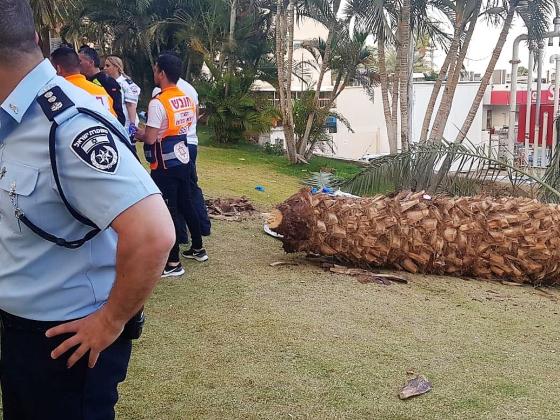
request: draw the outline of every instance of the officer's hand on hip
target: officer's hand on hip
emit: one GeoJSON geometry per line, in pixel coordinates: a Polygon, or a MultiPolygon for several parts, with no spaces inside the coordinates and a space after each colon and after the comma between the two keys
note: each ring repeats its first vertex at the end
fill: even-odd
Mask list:
{"type": "Polygon", "coordinates": [[[116,322],[108,315],[107,311],[102,308],[84,318],[59,325],[46,331],[46,336],[50,338],[63,334],[75,334],[67,339],[54,350],[52,351],[51,356],[54,360],[58,358],[74,347],[79,346],[70,357],[67,362],[67,367],[70,368],[89,351],[89,359],[88,366],[92,369],[95,365],[101,352],[109,346],[119,337],[123,330],[124,324],[120,322],[116,322]]]}

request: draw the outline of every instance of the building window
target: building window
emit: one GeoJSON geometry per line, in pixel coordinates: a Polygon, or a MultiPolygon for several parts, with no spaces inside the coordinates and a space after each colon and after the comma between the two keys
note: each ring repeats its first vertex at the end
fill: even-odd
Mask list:
{"type": "Polygon", "coordinates": [[[486,125],[486,129],[489,130],[490,130],[493,128],[492,119],[492,111],[493,110],[489,109],[487,111],[486,125]]]}
{"type": "Polygon", "coordinates": [[[337,121],[336,117],[330,116],[326,118],[325,125],[325,126],[329,133],[334,134],[332,133],[337,133],[337,121]]]}

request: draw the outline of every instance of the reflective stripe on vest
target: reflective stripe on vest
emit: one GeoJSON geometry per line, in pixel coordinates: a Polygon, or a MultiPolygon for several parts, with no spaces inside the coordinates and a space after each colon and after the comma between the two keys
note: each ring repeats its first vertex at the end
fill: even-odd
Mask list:
{"type": "Polygon", "coordinates": [[[186,164],[189,162],[190,158],[187,145],[186,144],[186,134],[174,136],[169,136],[163,139],[163,141],[150,145],[144,144],[144,154],[146,159],[150,164],[150,169],[155,170],[159,168],[166,169],[176,166],[186,164]]]}
{"type": "Polygon", "coordinates": [[[173,86],[165,89],[156,97],[162,104],[165,110],[168,123],[168,126],[162,135],[162,138],[153,145],[144,145],[144,152],[146,159],[150,164],[150,167],[153,171],[161,166],[164,169],[183,164],[188,163],[189,159],[188,150],[186,146],[186,133],[196,117],[196,106],[193,100],[177,87],[173,86]]]}

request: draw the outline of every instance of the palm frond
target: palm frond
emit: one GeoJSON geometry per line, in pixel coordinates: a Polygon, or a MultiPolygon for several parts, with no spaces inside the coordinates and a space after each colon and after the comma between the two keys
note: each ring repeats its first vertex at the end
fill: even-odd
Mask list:
{"type": "MultiPolygon", "coordinates": [[[[542,178],[543,182],[551,187],[556,190],[560,190],[560,143],[557,143],[556,148],[553,154],[550,164],[542,178]]],[[[539,193],[539,197],[542,201],[549,202],[557,202],[554,197],[554,193],[548,189],[542,189],[539,193]]],[[[557,127],[560,125],[560,121],[558,118],[554,123],[557,127]]]]}
{"type": "Polygon", "coordinates": [[[554,2],[557,0],[522,0],[512,0],[513,5],[516,6],[518,13],[526,26],[529,40],[541,41],[545,33],[549,31],[549,25],[554,7],[554,2]]]}
{"type": "Polygon", "coordinates": [[[342,182],[342,180],[334,175],[333,173],[320,171],[322,172],[312,172],[309,177],[303,180],[303,183],[308,186],[315,188],[320,191],[326,188],[335,188],[339,186],[342,182]]]}
{"type": "MultiPolygon", "coordinates": [[[[402,190],[425,191],[436,194],[463,195],[473,195],[480,194],[540,197],[548,202],[560,203],[560,199],[558,166],[553,170],[557,173],[544,179],[513,166],[510,161],[499,156],[496,150],[490,150],[483,146],[476,146],[467,142],[462,144],[444,142],[440,144],[417,145],[409,151],[373,159],[368,167],[342,185],[342,189],[353,194],[366,195],[397,192],[402,190]],[[554,177],[555,183],[550,181],[554,177]]],[[[557,153],[556,159],[560,159],[557,153]]]]}

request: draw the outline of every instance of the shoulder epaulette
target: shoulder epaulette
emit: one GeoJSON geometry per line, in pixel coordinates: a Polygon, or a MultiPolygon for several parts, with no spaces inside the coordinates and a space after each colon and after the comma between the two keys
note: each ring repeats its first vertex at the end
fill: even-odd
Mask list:
{"type": "Polygon", "coordinates": [[[52,122],[56,116],[61,114],[68,109],[75,105],[62,90],[59,86],[54,86],[39,96],[38,95],[37,101],[40,106],[48,119],[52,122]]]}

